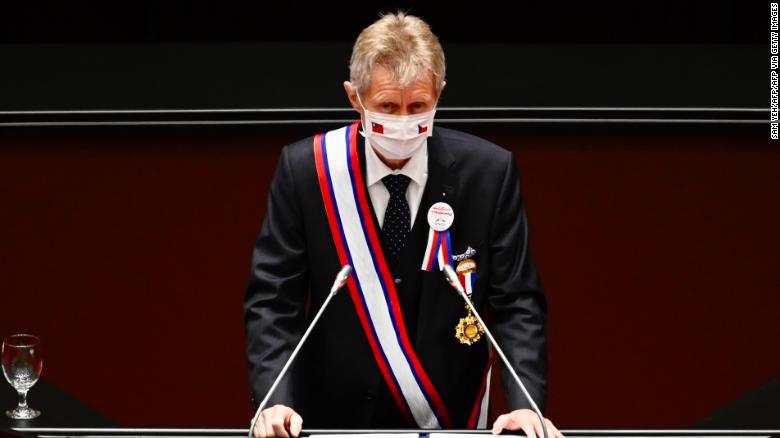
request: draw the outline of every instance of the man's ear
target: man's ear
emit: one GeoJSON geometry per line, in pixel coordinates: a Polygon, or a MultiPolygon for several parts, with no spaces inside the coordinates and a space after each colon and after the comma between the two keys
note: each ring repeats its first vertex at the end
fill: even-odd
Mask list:
{"type": "Polygon", "coordinates": [[[349,81],[344,81],[343,85],[349,101],[351,105],[356,111],[362,115],[362,109],[357,99],[356,89],[352,85],[349,81]]]}

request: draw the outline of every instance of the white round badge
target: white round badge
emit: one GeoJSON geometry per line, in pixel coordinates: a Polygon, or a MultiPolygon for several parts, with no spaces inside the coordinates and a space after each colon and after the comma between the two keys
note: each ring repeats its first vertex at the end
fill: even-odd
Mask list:
{"type": "Polygon", "coordinates": [[[437,202],[431,206],[428,212],[427,217],[429,225],[434,231],[440,232],[449,229],[454,220],[454,213],[451,206],[444,202],[437,202]]]}

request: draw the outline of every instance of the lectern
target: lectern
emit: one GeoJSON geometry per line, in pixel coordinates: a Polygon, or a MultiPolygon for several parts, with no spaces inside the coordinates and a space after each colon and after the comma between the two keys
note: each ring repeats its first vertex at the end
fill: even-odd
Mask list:
{"type": "MultiPolygon", "coordinates": [[[[139,428],[47,428],[13,427],[12,430],[32,437],[43,438],[122,438],[126,437],[183,438],[246,438],[247,429],[161,429],[139,428]]],[[[653,429],[589,430],[580,429],[576,430],[561,430],[567,438],[780,438],[780,430],[665,430],[653,429]]],[[[488,437],[492,436],[488,430],[422,430],[414,429],[400,430],[331,430],[303,429],[301,436],[308,438],[475,438],[481,436],[488,437]]],[[[513,436],[524,436],[523,434],[513,432],[502,435],[513,436]]]]}

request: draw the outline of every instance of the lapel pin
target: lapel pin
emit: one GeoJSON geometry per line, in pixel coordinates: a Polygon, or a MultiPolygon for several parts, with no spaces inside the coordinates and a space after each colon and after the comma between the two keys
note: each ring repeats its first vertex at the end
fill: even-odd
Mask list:
{"type": "Polygon", "coordinates": [[[453,261],[459,262],[468,259],[472,257],[476,254],[476,250],[469,246],[468,246],[464,253],[462,254],[453,255],[452,257],[453,261]]]}

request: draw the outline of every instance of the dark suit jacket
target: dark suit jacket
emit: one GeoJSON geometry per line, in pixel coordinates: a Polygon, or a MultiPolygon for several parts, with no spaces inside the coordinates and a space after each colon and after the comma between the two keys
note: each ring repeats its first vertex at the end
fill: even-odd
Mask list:
{"type": "MultiPolygon", "coordinates": [[[[476,250],[477,278],[472,299],[490,323],[494,334],[542,410],[546,397],[547,354],[545,329],[546,302],[536,267],[528,250],[528,233],[516,161],[510,152],[480,138],[459,131],[436,127],[428,140],[429,174],[422,201],[403,253],[397,263],[390,262],[411,343],[457,427],[464,427],[477,397],[488,354],[486,337],[471,346],[461,345],[454,336],[455,325],[466,313],[462,299],[452,291],[440,271],[428,272],[420,270],[428,231],[427,212],[432,203],[443,201],[454,207],[455,219],[450,229],[454,255],[463,253],[469,245],[476,250]]],[[[266,218],[254,248],[251,273],[245,300],[246,342],[254,407],[260,403],[325,297],[340,266],[321,198],[311,137],[284,147],[269,192],[266,218]]],[[[389,398],[389,392],[377,366],[347,289],[333,298],[290,372],[270,401],[290,406],[302,415],[306,428],[408,427],[389,398]]],[[[529,406],[504,369],[504,386],[510,410],[529,406]]],[[[364,138],[358,135],[361,166],[365,170],[364,138]]]]}

